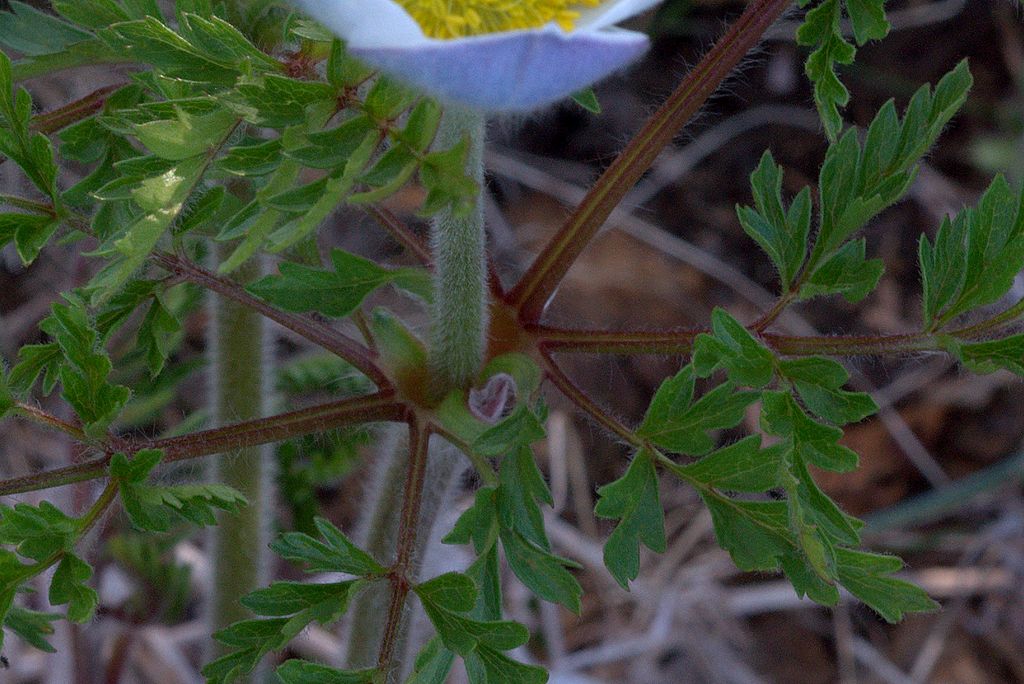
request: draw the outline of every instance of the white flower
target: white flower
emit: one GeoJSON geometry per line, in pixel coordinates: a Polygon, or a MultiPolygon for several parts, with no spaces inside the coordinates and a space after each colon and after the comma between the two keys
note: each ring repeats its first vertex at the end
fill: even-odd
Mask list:
{"type": "Polygon", "coordinates": [[[612,25],[650,8],[660,0],[293,0],[346,42],[349,52],[366,63],[440,99],[487,111],[527,111],[556,101],[591,85],[631,62],[648,48],[645,34],[616,28],[612,25]]]}

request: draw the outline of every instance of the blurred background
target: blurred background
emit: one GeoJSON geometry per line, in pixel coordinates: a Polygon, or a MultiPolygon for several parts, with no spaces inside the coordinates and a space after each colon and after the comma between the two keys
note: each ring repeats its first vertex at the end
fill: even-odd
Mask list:
{"type": "MultiPolygon", "coordinates": [[[[941,602],[944,610],[890,626],[855,602],[828,611],[802,599],[780,578],[739,573],[714,542],[710,518],[694,493],[666,477],[662,484],[669,536],[668,553],[642,555],[641,575],[628,594],[601,567],[601,541],[611,529],[593,516],[594,490],[620,474],[629,454],[552,392],[549,437],[538,453],[556,499],[547,525],[557,552],[583,564],[584,605],[580,617],[534,599],[508,576],[509,616],[529,626],[536,639],[516,656],[550,666],[554,683],[853,682],[1024,682],[1024,451],[1024,382],[1008,374],[970,376],[941,355],[848,359],[856,388],[872,393],[882,413],[849,429],[844,442],[861,455],[861,468],[843,476],[817,472],[822,487],[849,512],[868,520],[864,543],[873,550],[896,552],[908,561],[907,575],[941,602]]],[[[548,322],[569,327],[654,329],[705,325],[716,305],[749,322],[773,302],[774,271],[739,226],[733,207],[751,201],[748,177],[767,147],[786,170],[784,194],[814,183],[826,146],[802,69],[805,51],[793,43],[796,16],[790,15],[746,61],[638,186],[570,273],[548,315],[548,322]]],[[[877,291],[856,307],[834,298],[796,307],[775,325],[780,332],[837,334],[910,332],[921,324],[916,244],[921,233],[932,235],[943,217],[974,202],[996,172],[1020,183],[1024,168],[1024,28],[1018,5],[1008,0],[896,0],[886,3],[893,31],[885,41],[865,47],[842,75],[853,95],[846,119],[864,127],[889,97],[902,108],[920,84],[936,81],[966,56],[976,83],[968,102],[927,159],[906,201],[882,214],[867,230],[869,254],[884,259],[887,271],[877,291]]],[[[635,22],[655,39],[644,61],[595,89],[604,112],[597,116],[570,102],[528,117],[499,119],[490,126],[488,219],[494,256],[508,283],[521,272],[596,176],[745,4],[726,0],[670,0],[635,22]]],[[[154,541],[136,537],[116,518],[103,527],[104,544],[93,542],[103,606],[94,625],[57,624],[57,655],[46,655],[10,638],[0,682],[196,682],[203,631],[200,589],[206,568],[201,537],[184,533],[154,541]]],[[[354,430],[280,446],[280,526],[303,529],[317,511],[350,526],[357,510],[372,433],[354,430]]],[[[120,427],[155,434],[202,424],[204,313],[198,296],[183,294],[178,310],[191,311],[174,361],[151,383],[132,364],[131,339],[114,340],[123,355],[122,382],[142,387],[120,427]]],[[[41,340],[37,325],[58,292],[85,282],[94,266],[76,245],[51,247],[27,270],[9,246],[0,256],[0,353],[9,361],[21,345],[41,340]]],[[[658,384],[680,366],[680,358],[563,356],[559,361],[583,387],[627,422],[637,422],[658,384]]],[[[359,382],[279,330],[280,394],[283,403],[309,399],[309,391],[354,392],[359,382]]],[[[0,471],[8,477],[83,457],[60,438],[26,424],[6,421],[0,434],[0,471]]],[[[407,257],[359,213],[339,212],[325,228],[320,242],[399,262],[407,257]]],[[[80,69],[28,84],[42,112],[126,78],[116,69],[80,69]]],[[[304,655],[329,661],[339,653],[338,635],[310,629],[295,646],[304,655]]],[[[88,490],[71,486],[45,496],[69,506],[88,499],[88,490]]],[[[410,216],[421,197],[414,188],[393,199],[391,209],[410,216]]],[[[462,547],[443,547],[436,567],[468,563],[462,547]]],[[[18,170],[2,165],[0,188],[24,190],[18,170]]],[[[469,481],[449,523],[472,499],[469,481]]],[[[39,400],[59,412],[58,397],[39,400]]]]}

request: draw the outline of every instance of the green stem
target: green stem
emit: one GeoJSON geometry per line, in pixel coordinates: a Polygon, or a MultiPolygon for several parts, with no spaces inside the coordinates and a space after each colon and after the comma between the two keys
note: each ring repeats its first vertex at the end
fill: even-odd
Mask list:
{"type": "MultiPolygon", "coordinates": [[[[435,218],[432,228],[432,247],[434,258],[434,299],[431,328],[430,366],[434,392],[440,397],[455,387],[465,387],[473,381],[482,363],[488,326],[486,248],[482,201],[478,199],[469,215],[459,216],[445,210],[435,218]]],[[[470,143],[468,164],[469,174],[483,188],[483,157],[484,118],[481,113],[453,108],[446,111],[437,142],[444,149],[452,146],[468,136],[470,143]]]]}
{"type": "MultiPolygon", "coordinates": [[[[248,446],[225,454],[214,462],[213,479],[237,489],[250,503],[235,515],[223,515],[211,534],[212,592],[210,598],[210,629],[214,632],[240,620],[252,617],[240,602],[240,598],[263,584],[267,564],[268,518],[272,508],[268,504],[271,494],[271,452],[266,447],[248,446]]],[[[213,301],[213,323],[211,363],[213,390],[213,413],[218,423],[260,418],[265,410],[267,388],[265,378],[268,367],[264,323],[259,313],[236,301],[219,298],[213,301]]],[[[254,259],[236,271],[238,279],[244,282],[260,276],[259,259],[254,259]]],[[[218,258],[227,258],[231,250],[230,244],[217,247],[218,258]]],[[[211,656],[216,657],[226,652],[219,646],[211,644],[211,656]]]]}

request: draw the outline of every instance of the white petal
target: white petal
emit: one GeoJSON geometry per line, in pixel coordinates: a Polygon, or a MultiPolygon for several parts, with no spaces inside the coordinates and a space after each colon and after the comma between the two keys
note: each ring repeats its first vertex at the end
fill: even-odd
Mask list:
{"type": "Polygon", "coordinates": [[[582,10],[577,24],[580,31],[592,30],[611,26],[643,12],[660,3],[663,0],[616,0],[603,3],[597,7],[582,10]]]}
{"type": "Polygon", "coordinates": [[[391,0],[293,0],[299,7],[347,42],[350,47],[365,46],[389,46],[396,47],[420,44],[429,41],[416,21],[399,5],[391,0]]]}
{"type": "Polygon", "coordinates": [[[646,50],[648,42],[645,35],[630,31],[612,30],[566,33],[555,27],[546,27],[542,29],[492,34],[448,41],[432,41],[409,47],[374,47],[350,45],[351,53],[369,64],[441,99],[488,111],[526,111],[557,101],[602,79],[633,61],[646,50]]]}

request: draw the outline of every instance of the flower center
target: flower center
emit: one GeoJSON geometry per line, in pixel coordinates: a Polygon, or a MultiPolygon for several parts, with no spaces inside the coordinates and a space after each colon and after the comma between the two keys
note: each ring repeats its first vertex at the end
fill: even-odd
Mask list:
{"type": "Polygon", "coordinates": [[[599,5],[603,0],[396,0],[415,19],[427,36],[440,39],[449,39],[475,35],[541,27],[554,21],[565,31],[572,31],[580,14],[579,9],[599,5]]]}

